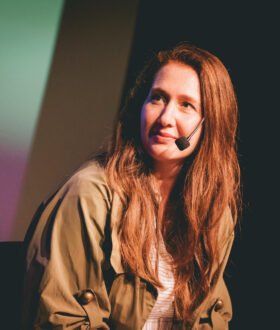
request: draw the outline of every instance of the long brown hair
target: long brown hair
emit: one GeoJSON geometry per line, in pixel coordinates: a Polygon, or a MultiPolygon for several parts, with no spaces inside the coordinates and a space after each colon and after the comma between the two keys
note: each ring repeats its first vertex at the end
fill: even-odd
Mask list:
{"type": "Polygon", "coordinates": [[[221,247],[217,234],[223,225],[225,210],[230,209],[232,216],[232,230],[236,221],[240,203],[240,172],[236,152],[237,106],[236,98],[229,74],[219,59],[208,52],[183,42],[170,50],[161,51],[150,60],[139,75],[127,98],[125,105],[118,115],[115,132],[109,149],[105,172],[110,185],[119,195],[124,206],[122,220],[119,226],[119,238],[123,263],[127,270],[159,287],[162,287],[157,274],[150,261],[150,250],[153,244],[157,247],[160,229],[167,249],[172,257],[172,267],[175,279],[174,298],[177,319],[190,320],[193,311],[202,301],[209,291],[213,282],[213,266],[219,262],[221,247]],[[169,199],[172,203],[166,208],[165,221],[159,226],[155,226],[155,221],[158,217],[159,200],[155,188],[155,182],[152,171],[152,160],[143,149],[140,137],[140,111],[158,70],[171,61],[187,64],[194,68],[199,76],[202,100],[202,109],[205,120],[204,128],[198,145],[192,155],[188,157],[169,199]]]}

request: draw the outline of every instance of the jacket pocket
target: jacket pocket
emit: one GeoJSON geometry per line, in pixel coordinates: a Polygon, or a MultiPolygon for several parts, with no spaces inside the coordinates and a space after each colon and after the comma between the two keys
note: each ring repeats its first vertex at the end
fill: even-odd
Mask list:
{"type": "Polygon", "coordinates": [[[141,330],[145,321],[148,317],[155,302],[155,293],[151,285],[137,276],[126,273],[116,274],[109,296],[111,307],[110,328],[116,330],[141,330]]]}

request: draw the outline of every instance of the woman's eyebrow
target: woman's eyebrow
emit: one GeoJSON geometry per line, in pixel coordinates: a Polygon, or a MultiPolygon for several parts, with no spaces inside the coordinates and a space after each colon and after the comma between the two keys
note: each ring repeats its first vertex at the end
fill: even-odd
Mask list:
{"type": "Polygon", "coordinates": [[[152,88],[151,90],[151,94],[156,92],[157,93],[158,93],[165,96],[169,97],[169,95],[166,91],[161,88],[152,88]]]}

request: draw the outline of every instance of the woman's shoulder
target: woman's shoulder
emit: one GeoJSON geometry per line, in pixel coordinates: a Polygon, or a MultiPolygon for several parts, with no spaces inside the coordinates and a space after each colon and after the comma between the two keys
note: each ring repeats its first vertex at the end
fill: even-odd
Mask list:
{"type": "Polygon", "coordinates": [[[64,190],[67,190],[70,195],[76,195],[80,196],[93,195],[98,198],[102,198],[110,202],[112,199],[112,193],[107,183],[104,169],[97,161],[93,160],[82,165],[64,184],[61,188],[64,190]]]}
{"type": "Polygon", "coordinates": [[[30,225],[26,234],[26,240],[29,241],[33,235],[35,231],[42,234],[46,228],[53,225],[67,227],[69,224],[72,228],[80,223],[81,217],[85,220],[95,218],[101,223],[105,222],[106,214],[111,210],[112,195],[111,191],[107,185],[104,170],[96,161],[91,161],[86,163],[81,167],[69,178],[62,184],[58,188],[54,193],[41,203],[34,215],[30,225]]]}

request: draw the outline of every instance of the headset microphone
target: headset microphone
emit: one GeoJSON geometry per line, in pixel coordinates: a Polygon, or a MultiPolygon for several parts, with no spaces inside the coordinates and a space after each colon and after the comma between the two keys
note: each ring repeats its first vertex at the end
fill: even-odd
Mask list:
{"type": "Polygon", "coordinates": [[[183,136],[175,140],[175,142],[179,150],[181,150],[181,151],[189,147],[190,146],[190,142],[189,142],[191,138],[195,133],[203,122],[204,122],[204,118],[202,118],[202,119],[195,129],[192,132],[188,137],[183,136]]]}

